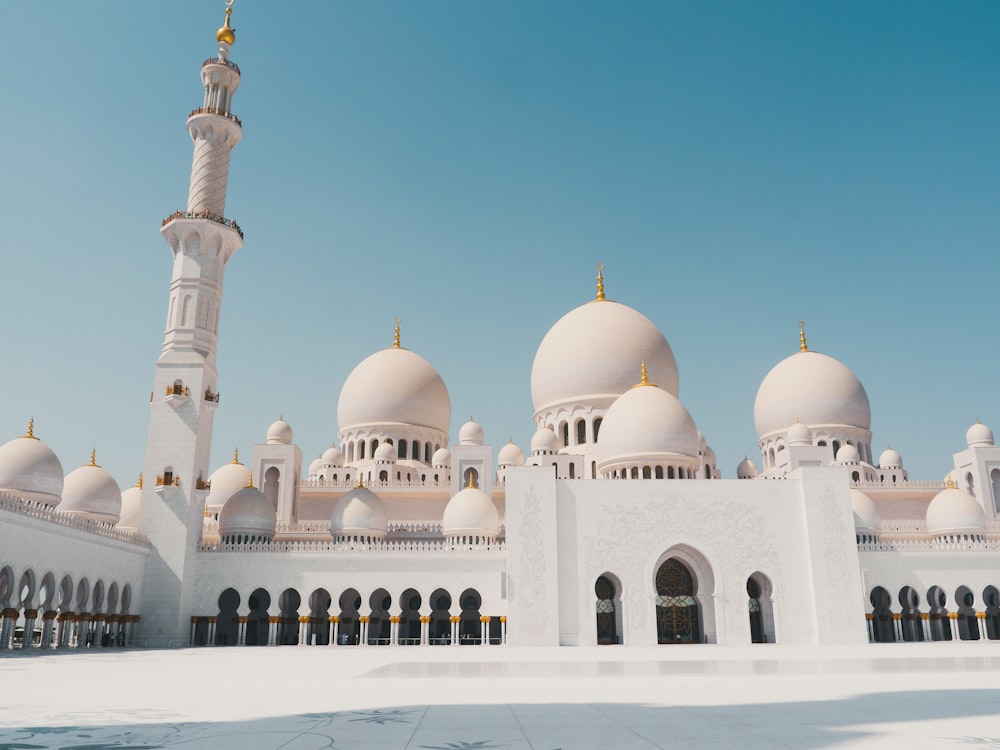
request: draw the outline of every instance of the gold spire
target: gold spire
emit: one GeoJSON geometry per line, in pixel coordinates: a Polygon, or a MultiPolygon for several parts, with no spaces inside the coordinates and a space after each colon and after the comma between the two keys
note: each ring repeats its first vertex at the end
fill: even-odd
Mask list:
{"type": "Polygon", "coordinates": [[[400,337],[400,328],[401,318],[397,316],[396,321],[394,336],[393,348],[401,348],[400,337]]]}
{"type": "Polygon", "coordinates": [[[235,42],[235,36],[234,29],[230,26],[231,8],[234,0],[227,0],[226,5],[226,18],[223,26],[218,29],[217,34],[217,41],[231,45],[235,42]]]}
{"type": "Polygon", "coordinates": [[[238,447],[234,449],[234,455],[231,463],[236,464],[240,464],[238,447]]]}
{"type": "Polygon", "coordinates": [[[468,484],[467,489],[475,488],[474,476],[474,472],[470,471],[468,476],[469,476],[468,484]]]}
{"type": "Polygon", "coordinates": [[[641,381],[632,388],[636,388],[646,386],[652,386],[656,387],[656,384],[650,383],[648,377],[646,365],[645,361],[641,361],[641,381]]]}
{"type": "Polygon", "coordinates": [[[33,433],[33,416],[29,419],[29,423],[26,434],[22,437],[33,439],[37,439],[33,433]]]}
{"type": "Polygon", "coordinates": [[[209,508],[206,499],[206,502],[204,510],[204,517],[206,518],[210,518],[209,508]]]}
{"type": "Polygon", "coordinates": [[[364,488],[364,481],[363,472],[359,471],[358,476],[358,482],[357,487],[360,488],[364,488]]]}
{"type": "Polygon", "coordinates": [[[89,466],[96,467],[96,448],[93,448],[91,454],[90,459],[89,466]]]}
{"type": "Polygon", "coordinates": [[[950,473],[948,474],[946,484],[947,488],[952,490],[957,489],[957,487],[950,473]]]}
{"type": "Polygon", "coordinates": [[[252,472],[250,472],[247,483],[246,488],[252,488],[254,487],[253,480],[253,476],[252,472]]]}
{"type": "Polygon", "coordinates": [[[805,334],[804,331],[804,321],[800,321],[800,331],[799,335],[800,343],[800,351],[805,352],[809,351],[807,347],[805,334]]]}
{"type": "Polygon", "coordinates": [[[606,300],[605,295],[603,277],[603,272],[604,266],[603,262],[599,262],[597,266],[598,275],[597,276],[597,291],[596,300],[601,301],[606,300]]]}
{"type": "Polygon", "coordinates": [[[143,487],[143,475],[141,471],[138,476],[137,487],[140,489],[144,488],[143,487]]]}

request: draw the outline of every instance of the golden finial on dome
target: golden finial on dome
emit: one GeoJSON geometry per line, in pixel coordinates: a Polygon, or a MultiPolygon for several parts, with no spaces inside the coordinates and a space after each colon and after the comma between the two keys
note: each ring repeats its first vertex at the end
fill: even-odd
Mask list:
{"type": "Polygon", "coordinates": [[[207,518],[211,518],[208,505],[206,499],[206,502],[204,510],[204,517],[207,518]]]}
{"type": "Polygon", "coordinates": [[[29,420],[29,422],[26,434],[22,437],[33,439],[37,439],[33,433],[33,415],[29,420]]]}
{"type": "Polygon", "coordinates": [[[597,266],[598,275],[597,276],[597,291],[596,300],[601,301],[606,300],[605,295],[603,277],[603,273],[604,266],[603,262],[599,262],[597,266]]]}
{"type": "Polygon", "coordinates": [[[394,334],[393,348],[401,348],[400,337],[400,328],[401,318],[397,316],[394,334]]]}
{"type": "Polygon", "coordinates": [[[140,489],[144,488],[143,487],[143,475],[141,471],[138,476],[137,487],[140,489]]]}
{"type": "Polygon", "coordinates": [[[253,474],[254,473],[250,472],[247,483],[246,488],[252,488],[254,487],[253,480],[253,474]]]}
{"type": "Polygon", "coordinates": [[[475,475],[473,471],[470,471],[468,475],[469,478],[468,481],[467,489],[471,489],[476,487],[475,482],[475,475]]]}
{"type": "Polygon", "coordinates": [[[234,0],[227,0],[226,5],[226,16],[224,25],[217,30],[217,41],[231,45],[235,42],[235,36],[234,29],[230,26],[231,8],[234,0]]]}
{"type": "Polygon", "coordinates": [[[239,452],[238,447],[234,449],[234,455],[231,463],[236,464],[240,464],[239,457],[239,452]]]}
{"type": "Polygon", "coordinates": [[[363,472],[359,471],[358,476],[358,482],[357,487],[360,488],[364,488],[364,481],[363,472]]]}
{"type": "Polygon", "coordinates": [[[951,474],[947,475],[946,485],[947,489],[952,489],[950,490],[958,489],[951,474]]]}
{"type": "Polygon", "coordinates": [[[93,448],[91,454],[90,459],[89,466],[96,467],[96,448],[93,448]]]}
{"type": "Polygon", "coordinates": [[[809,351],[807,347],[805,334],[804,331],[804,321],[799,321],[800,328],[800,332],[799,336],[800,340],[800,351],[805,352],[809,351]]]}
{"type": "Polygon", "coordinates": [[[656,384],[650,383],[648,379],[648,375],[645,361],[643,360],[641,363],[641,379],[639,383],[632,387],[636,388],[644,386],[656,386],[656,384]]]}

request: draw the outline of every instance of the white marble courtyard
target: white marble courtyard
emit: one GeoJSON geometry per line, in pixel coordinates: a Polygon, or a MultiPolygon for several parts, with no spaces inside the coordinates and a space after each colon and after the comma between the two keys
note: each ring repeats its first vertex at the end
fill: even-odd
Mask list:
{"type": "Polygon", "coordinates": [[[403,748],[538,750],[609,748],[941,748],[1000,749],[1000,650],[995,642],[954,642],[812,649],[775,646],[522,649],[492,647],[388,648],[225,648],[166,651],[89,651],[0,657],[0,750],[140,748],[244,748],[248,750],[291,750],[403,748]]]}

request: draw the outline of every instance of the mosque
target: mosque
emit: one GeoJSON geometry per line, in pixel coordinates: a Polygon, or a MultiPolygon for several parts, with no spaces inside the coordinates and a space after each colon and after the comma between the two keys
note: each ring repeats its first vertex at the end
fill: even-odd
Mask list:
{"type": "Polygon", "coordinates": [[[760,386],[753,406],[761,461],[744,460],[728,479],[678,395],[678,367],[669,344],[657,326],[634,308],[607,298],[600,271],[594,296],[554,323],[539,345],[530,374],[536,431],[527,452],[511,442],[494,451],[471,419],[450,440],[451,407],[447,387],[431,363],[403,346],[398,325],[392,343],[358,363],[339,391],[337,441],[308,463],[284,419],[272,423],[250,454],[213,467],[209,453],[218,398],[217,336],[225,267],[243,244],[242,230],[225,212],[230,156],[243,131],[232,109],[241,71],[229,57],[235,41],[228,7],[216,54],[201,65],[204,101],[186,120],[194,151],[187,207],[165,218],[160,230],[173,256],[163,348],[156,362],[144,465],[136,485],[125,489],[92,459],[69,473],[29,422],[26,433],[0,446],[0,648],[156,647],[261,645],[358,646],[665,644],[835,644],[1000,638],[1000,448],[986,425],[972,424],[944,481],[912,481],[896,450],[873,454],[869,399],[858,378],[838,360],[810,349],[801,329],[798,350],[772,368],[760,386]]]}

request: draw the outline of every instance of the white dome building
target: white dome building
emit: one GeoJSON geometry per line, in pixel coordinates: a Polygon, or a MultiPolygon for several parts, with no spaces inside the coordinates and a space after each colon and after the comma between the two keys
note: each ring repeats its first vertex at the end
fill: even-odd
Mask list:
{"type": "Polygon", "coordinates": [[[330,529],[335,541],[339,543],[368,542],[385,538],[388,530],[388,522],[384,503],[375,492],[360,484],[338,499],[331,516],[330,529]]]}
{"type": "Polygon", "coordinates": [[[273,539],[276,529],[276,510],[270,499],[257,488],[251,485],[243,488],[231,496],[222,508],[218,520],[218,532],[224,544],[249,544],[268,543],[273,539]]]}
{"type": "Polygon", "coordinates": [[[787,433],[791,425],[799,423],[810,428],[813,444],[831,447],[835,456],[845,442],[858,447],[860,462],[871,463],[871,413],[868,397],[861,383],[851,370],[834,358],[809,350],[806,345],[804,332],[800,332],[800,351],[777,364],[762,381],[757,393],[754,408],[754,418],[764,465],[764,474],[776,466],[776,454],[789,444],[787,433]]]}
{"type": "Polygon", "coordinates": [[[977,421],[970,427],[966,434],[966,441],[969,448],[978,447],[991,447],[995,444],[993,432],[989,427],[977,421]]]}
{"type": "Polygon", "coordinates": [[[266,440],[267,444],[292,444],[293,440],[293,431],[290,425],[284,420],[282,415],[278,420],[271,424],[267,431],[266,440]]]}
{"type": "Polygon", "coordinates": [[[460,429],[459,434],[459,444],[464,445],[483,446],[485,438],[483,427],[471,417],[460,429]]]}
{"type": "Polygon", "coordinates": [[[747,457],[737,465],[737,479],[753,479],[759,477],[759,472],[754,462],[747,457]]]}
{"type": "Polygon", "coordinates": [[[630,307],[605,299],[602,277],[599,273],[597,298],[569,312],[551,327],[537,349],[531,372],[531,390],[535,422],[538,427],[550,426],[557,435],[561,452],[584,454],[594,452],[604,416],[611,404],[634,384],[635,367],[641,360],[646,362],[650,378],[675,397],[678,392],[678,373],[673,353],[666,339],[657,327],[643,315],[630,307]]]}
{"type": "Polygon", "coordinates": [[[0,492],[8,492],[27,500],[37,502],[49,506],[55,506],[60,503],[63,487],[64,475],[60,461],[48,446],[33,435],[33,420],[31,420],[26,434],[0,446],[0,492]]]}
{"type": "Polygon", "coordinates": [[[454,544],[471,545],[495,542],[499,534],[500,525],[499,514],[493,500],[470,481],[469,485],[452,497],[445,509],[442,520],[443,533],[446,539],[454,544]]]}
{"type": "Polygon", "coordinates": [[[640,478],[651,479],[696,478],[702,461],[700,456],[702,439],[688,411],[673,394],[648,381],[647,372],[644,365],[640,383],[616,400],[608,410],[597,449],[598,457],[597,470],[605,478],[640,478]]]}
{"type": "Polygon", "coordinates": [[[554,431],[547,427],[539,427],[536,431],[532,438],[530,446],[532,455],[536,456],[551,455],[557,453],[560,447],[559,440],[554,431]]]}
{"type": "Polygon", "coordinates": [[[362,462],[372,460],[379,444],[388,440],[402,449],[398,460],[414,466],[428,466],[435,450],[447,445],[451,413],[450,399],[444,383],[437,371],[422,357],[400,346],[397,325],[394,346],[375,353],[361,362],[350,374],[342,387],[338,403],[339,440],[348,465],[357,466],[362,462]]]}
{"type": "Polygon", "coordinates": [[[248,486],[251,480],[251,470],[239,462],[239,453],[236,449],[232,461],[216,469],[210,476],[209,480],[210,488],[206,500],[206,506],[209,514],[217,518],[229,499],[248,486]]]}
{"type": "Polygon", "coordinates": [[[140,531],[139,516],[141,506],[143,482],[142,474],[140,474],[136,485],[128,488],[121,495],[121,510],[117,527],[120,529],[130,531],[140,531]]]}
{"type": "Polygon", "coordinates": [[[850,491],[856,534],[877,537],[881,529],[881,518],[874,502],[870,496],[859,490],[852,488],[850,491]]]}
{"type": "Polygon", "coordinates": [[[958,537],[972,537],[978,540],[985,531],[987,524],[983,508],[971,495],[957,488],[949,476],[946,489],[937,494],[927,508],[925,519],[927,533],[935,538],[954,539],[958,537]]]}
{"type": "Polygon", "coordinates": [[[60,512],[72,513],[93,521],[113,525],[119,523],[122,507],[122,492],[117,483],[109,473],[96,464],[96,454],[92,451],[90,463],[78,468],[65,477],[62,500],[59,507],[60,512]]]}

